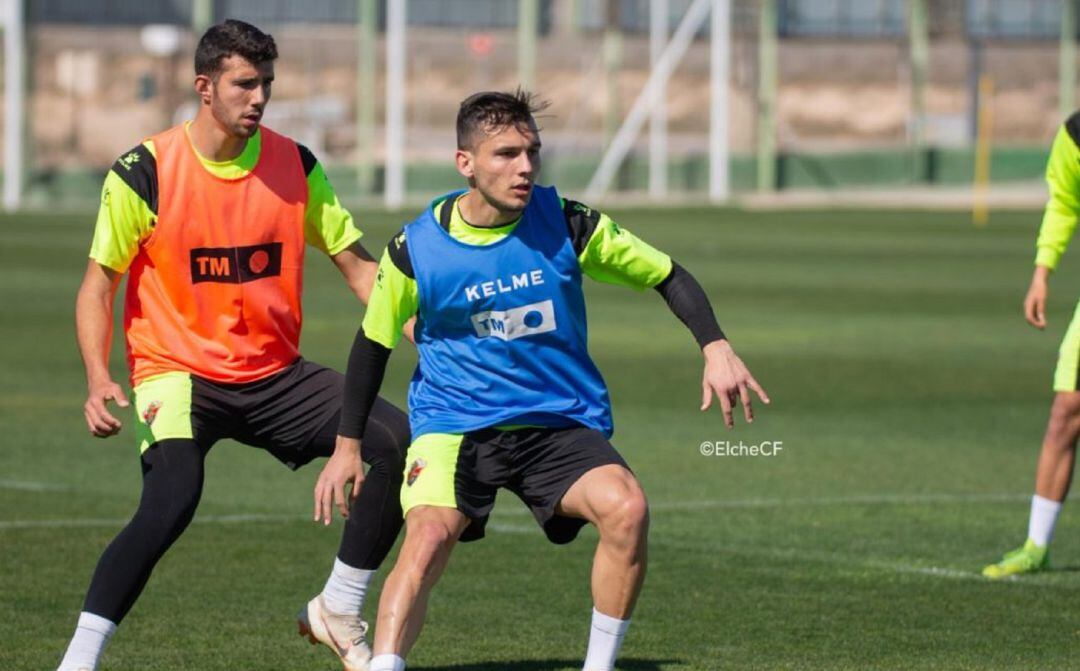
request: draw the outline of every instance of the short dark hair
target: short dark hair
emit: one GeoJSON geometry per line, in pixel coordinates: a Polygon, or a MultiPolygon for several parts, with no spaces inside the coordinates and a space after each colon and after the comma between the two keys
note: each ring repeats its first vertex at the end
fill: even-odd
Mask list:
{"type": "Polygon", "coordinates": [[[203,34],[196,48],[194,62],[196,75],[216,76],[222,70],[222,61],[233,55],[238,55],[256,65],[275,60],[278,56],[277,48],[273,37],[248,23],[233,19],[228,19],[222,23],[212,26],[203,34]]]}
{"type": "Polygon", "coordinates": [[[477,134],[481,132],[488,134],[510,126],[526,126],[534,119],[535,115],[548,107],[550,102],[538,100],[534,94],[519,88],[512,93],[502,92],[482,92],[471,95],[461,103],[457,117],[456,125],[457,143],[459,149],[467,149],[474,146],[477,134]]]}

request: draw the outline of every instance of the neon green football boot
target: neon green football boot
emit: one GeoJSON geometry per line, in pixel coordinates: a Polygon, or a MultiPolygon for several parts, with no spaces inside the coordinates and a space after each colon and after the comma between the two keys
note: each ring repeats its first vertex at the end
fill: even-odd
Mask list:
{"type": "Polygon", "coordinates": [[[1005,554],[1000,562],[986,566],[981,573],[986,577],[993,579],[998,579],[1010,576],[1036,572],[1046,570],[1049,566],[1049,557],[1048,546],[1038,546],[1029,538],[1022,547],[1005,554]]]}

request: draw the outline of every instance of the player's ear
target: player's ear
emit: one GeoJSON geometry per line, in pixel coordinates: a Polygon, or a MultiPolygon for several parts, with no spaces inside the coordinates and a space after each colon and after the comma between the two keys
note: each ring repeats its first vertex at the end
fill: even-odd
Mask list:
{"type": "Polygon", "coordinates": [[[473,164],[474,158],[470,151],[463,149],[458,149],[455,156],[456,166],[459,173],[467,179],[471,180],[475,173],[473,164]]]}
{"type": "Polygon", "coordinates": [[[194,90],[199,97],[202,104],[209,105],[211,101],[213,84],[212,78],[207,75],[197,75],[194,82],[194,90]]]}

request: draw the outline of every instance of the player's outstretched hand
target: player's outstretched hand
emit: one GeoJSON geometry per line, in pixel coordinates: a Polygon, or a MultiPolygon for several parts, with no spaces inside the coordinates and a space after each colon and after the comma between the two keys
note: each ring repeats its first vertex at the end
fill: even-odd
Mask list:
{"type": "Polygon", "coordinates": [[[769,404],[770,400],[766,392],[752,376],[745,365],[731,347],[727,340],[720,340],[711,343],[704,348],[705,364],[702,385],[703,391],[701,411],[705,411],[711,406],[713,394],[718,398],[724,417],[725,425],[729,428],[734,427],[733,408],[741,401],[747,423],[754,421],[750,391],[754,391],[764,403],[769,404]]]}
{"type": "Polygon", "coordinates": [[[1024,315],[1027,322],[1038,329],[1046,328],[1045,308],[1048,292],[1048,282],[1049,268],[1037,265],[1024,301],[1024,315]]]}
{"type": "Polygon", "coordinates": [[[119,433],[122,427],[122,422],[110,413],[106,405],[107,401],[115,401],[120,408],[127,408],[130,404],[120,385],[107,378],[98,382],[90,383],[88,391],[88,397],[84,405],[84,414],[90,433],[96,437],[105,438],[119,433]]]}
{"type": "Polygon", "coordinates": [[[364,478],[363,464],[361,457],[361,443],[359,439],[345,437],[338,434],[334,452],[325,465],[317,480],[314,491],[314,521],[330,525],[332,517],[332,508],[336,504],[343,518],[347,518],[349,514],[349,507],[359,494],[364,478]],[[351,485],[351,490],[346,496],[346,485],[351,485]]]}

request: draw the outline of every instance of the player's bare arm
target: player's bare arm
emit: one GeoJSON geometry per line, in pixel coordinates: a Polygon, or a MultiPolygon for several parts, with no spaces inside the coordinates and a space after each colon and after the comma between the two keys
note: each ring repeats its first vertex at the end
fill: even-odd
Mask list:
{"type": "MultiPolygon", "coordinates": [[[[364,305],[368,304],[378,270],[378,263],[367,251],[360,242],[355,242],[350,247],[331,258],[345,278],[352,291],[364,305]]],[[[402,328],[402,333],[410,342],[414,342],[413,334],[415,318],[410,318],[402,328]]]]}
{"type": "Polygon", "coordinates": [[[1041,330],[1046,328],[1045,308],[1048,292],[1048,282],[1051,269],[1042,265],[1036,265],[1024,302],[1024,315],[1027,322],[1033,326],[1041,330]]]}
{"type": "Polygon", "coordinates": [[[76,307],[76,326],[77,338],[87,377],[88,393],[83,409],[89,432],[96,437],[103,438],[116,434],[122,429],[122,423],[108,411],[107,402],[114,401],[121,407],[127,407],[129,403],[120,385],[112,380],[108,367],[109,352],[111,344],[113,316],[112,311],[113,299],[122,275],[90,259],[77,296],[76,307]]]}
{"type": "Polygon", "coordinates": [[[359,240],[330,258],[342,274],[351,290],[364,305],[368,304],[372,288],[378,269],[378,263],[367,251],[359,240]]]}

